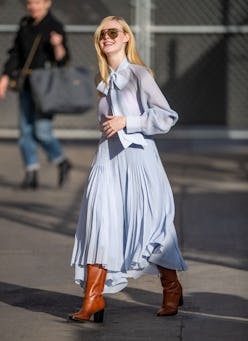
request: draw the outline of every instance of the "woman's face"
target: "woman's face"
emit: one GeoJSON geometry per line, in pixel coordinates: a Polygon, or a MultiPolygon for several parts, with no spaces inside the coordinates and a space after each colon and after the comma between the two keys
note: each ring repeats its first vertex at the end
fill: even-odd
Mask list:
{"type": "Polygon", "coordinates": [[[121,52],[125,53],[126,42],[127,43],[129,39],[129,35],[123,31],[123,29],[119,22],[115,20],[114,20],[107,22],[103,27],[101,31],[101,36],[99,41],[99,45],[103,53],[107,56],[112,54],[121,52]]]}
{"type": "Polygon", "coordinates": [[[49,0],[27,0],[26,4],[27,10],[30,16],[36,21],[42,20],[46,15],[51,5],[51,1],[49,0]]]}

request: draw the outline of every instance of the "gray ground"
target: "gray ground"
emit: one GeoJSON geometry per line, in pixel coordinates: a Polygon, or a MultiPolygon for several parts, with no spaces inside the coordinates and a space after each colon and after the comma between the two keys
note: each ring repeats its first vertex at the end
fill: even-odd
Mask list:
{"type": "Polygon", "coordinates": [[[166,318],[156,317],[155,313],[161,302],[161,288],[157,276],[145,276],[137,280],[130,280],[128,288],[117,294],[106,296],[105,320],[101,326],[93,323],[75,324],[66,322],[66,315],[81,305],[81,289],[73,283],[73,272],[69,265],[72,250],[75,228],[83,187],[96,147],[95,143],[80,142],[64,144],[64,149],[74,163],[70,181],[61,191],[56,186],[56,169],[45,161],[44,154],[40,153],[42,166],[40,174],[41,189],[34,191],[22,191],[17,187],[23,175],[21,162],[16,142],[1,141],[0,148],[0,249],[0,266],[1,280],[0,285],[1,341],[34,340],[64,341],[83,340],[166,340],[203,341],[207,340],[244,341],[248,339],[247,291],[248,287],[247,264],[248,170],[248,146],[244,143],[231,143],[227,141],[178,141],[158,140],[159,150],[174,192],[176,204],[176,223],[180,245],[189,267],[188,271],[179,275],[184,288],[185,303],[177,316],[166,318]]]}

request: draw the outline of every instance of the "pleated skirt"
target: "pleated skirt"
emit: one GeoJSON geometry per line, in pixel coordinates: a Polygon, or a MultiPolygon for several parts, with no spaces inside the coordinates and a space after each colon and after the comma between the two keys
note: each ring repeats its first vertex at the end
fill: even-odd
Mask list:
{"type": "Polygon", "coordinates": [[[128,277],[137,278],[145,273],[158,274],[157,265],[181,271],[187,268],[179,249],[174,223],[174,203],[172,191],[153,139],[147,138],[147,145],[143,147],[133,144],[125,150],[123,148],[117,135],[109,139],[101,138],[88,178],[84,191],[76,232],[71,264],[75,270],[75,282],[79,284],[84,288],[87,275],[87,264],[101,264],[108,270],[104,293],[114,293],[123,289],[128,284],[128,277]]]}

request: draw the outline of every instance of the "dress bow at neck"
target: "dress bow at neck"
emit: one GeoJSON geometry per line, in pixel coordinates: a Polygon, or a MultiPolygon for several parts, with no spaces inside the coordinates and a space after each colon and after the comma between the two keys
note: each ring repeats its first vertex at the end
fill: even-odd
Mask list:
{"type": "MultiPolygon", "coordinates": [[[[118,105],[118,94],[116,90],[121,90],[126,87],[129,81],[129,73],[125,71],[125,77],[121,71],[126,69],[130,63],[125,58],[116,71],[115,71],[110,68],[110,73],[107,82],[107,84],[102,81],[98,84],[97,89],[98,91],[103,93],[105,96],[109,96],[111,100],[111,109],[113,116],[124,116],[126,115],[118,105]]],[[[124,149],[129,147],[131,144],[135,144],[143,146],[147,144],[142,134],[138,133],[127,134],[125,130],[122,129],[117,132],[121,143],[124,149]]]]}
{"type": "Polygon", "coordinates": [[[127,84],[129,80],[121,74],[117,72],[112,72],[108,78],[107,84],[104,83],[104,81],[102,81],[98,84],[97,89],[99,91],[106,95],[108,94],[109,90],[109,89],[113,89],[116,88],[120,90],[122,90],[127,84]]]}
{"type": "Polygon", "coordinates": [[[97,90],[101,92],[106,95],[107,95],[110,89],[112,90],[115,89],[121,90],[128,84],[129,78],[126,73],[124,77],[121,71],[126,69],[129,64],[129,62],[126,57],[119,66],[115,72],[110,66],[109,69],[110,73],[107,82],[107,84],[103,81],[100,82],[97,87],[97,90]]]}

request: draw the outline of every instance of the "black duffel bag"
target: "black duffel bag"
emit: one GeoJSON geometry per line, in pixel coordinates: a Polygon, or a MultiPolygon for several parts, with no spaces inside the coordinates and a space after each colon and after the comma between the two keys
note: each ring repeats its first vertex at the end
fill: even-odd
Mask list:
{"type": "Polygon", "coordinates": [[[31,89],[36,110],[41,114],[47,115],[59,113],[83,113],[94,106],[93,83],[91,73],[88,69],[81,67],[68,67],[57,67],[37,69],[33,70],[29,77],[31,89]]]}

